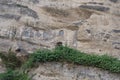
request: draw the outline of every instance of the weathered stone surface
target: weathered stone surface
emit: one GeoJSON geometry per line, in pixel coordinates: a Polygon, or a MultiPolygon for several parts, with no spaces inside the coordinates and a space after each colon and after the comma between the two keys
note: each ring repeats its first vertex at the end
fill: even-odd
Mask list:
{"type": "Polygon", "coordinates": [[[37,69],[33,69],[31,72],[31,74],[34,74],[32,75],[37,74],[32,78],[35,80],[120,80],[120,75],[118,74],[112,74],[106,71],[101,70],[96,68],[81,66],[74,65],[65,63],[43,63],[45,64],[40,64],[38,68],[37,69]]]}
{"type": "Polygon", "coordinates": [[[0,0],[0,50],[5,51],[9,50],[9,48],[13,47],[13,50],[17,50],[15,46],[17,46],[26,51],[31,52],[37,49],[42,48],[54,48],[56,44],[60,42],[64,45],[66,44],[71,47],[75,48],[84,52],[89,53],[107,54],[120,58],[120,44],[116,44],[120,42],[120,1],[118,0],[95,0],[97,1],[89,0],[0,0]]]}
{"type": "MultiPolygon", "coordinates": [[[[58,43],[65,45],[67,44],[69,46],[90,54],[94,53],[95,54],[100,54],[98,55],[106,54],[119,58],[120,58],[120,0],[0,0],[0,51],[8,51],[11,47],[13,51],[17,51],[19,53],[18,56],[22,54],[25,55],[29,53],[31,53],[37,49],[42,48],[54,48],[58,43]]],[[[114,74],[94,68],[73,66],[74,67],[68,67],[68,65],[57,63],[50,63],[46,64],[43,64],[39,66],[41,67],[33,71],[37,74],[34,77],[35,80],[120,80],[120,79],[119,75],[114,74]]],[[[0,72],[4,71],[4,69],[0,67],[0,72]]]]}

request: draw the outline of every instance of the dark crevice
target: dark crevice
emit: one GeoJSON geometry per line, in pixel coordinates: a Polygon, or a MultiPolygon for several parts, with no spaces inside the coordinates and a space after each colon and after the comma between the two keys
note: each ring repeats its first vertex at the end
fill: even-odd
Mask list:
{"type": "Polygon", "coordinates": [[[5,10],[7,6],[8,10],[9,8],[13,9],[12,8],[16,10],[18,11],[16,12],[19,12],[21,14],[33,17],[34,18],[39,18],[37,13],[33,10],[31,9],[27,6],[26,6],[19,4],[14,3],[8,4],[4,3],[0,3],[0,8],[1,10],[5,10]]]}
{"type": "Polygon", "coordinates": [[[84,8],[89,9],[100,11],[106,12],[106,11],[110,10],[110,8],[101,6],[95,6],[85,5],[81,5],[80,8],[84,8]]]}

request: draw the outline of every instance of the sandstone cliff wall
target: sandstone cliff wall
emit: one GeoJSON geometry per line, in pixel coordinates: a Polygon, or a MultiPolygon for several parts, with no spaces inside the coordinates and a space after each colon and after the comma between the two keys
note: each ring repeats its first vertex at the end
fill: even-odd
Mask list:
{"type": "Polygon", "coordinates": [[[112,74],[106,71],[101,70],[96,68],[81,66],[74,65],[65,63],[58,63],[52,62],[54,63],[48,63],[40,64],[39,67],[40,68],[34,69],[31,71],[32,75],[36,75],[32,78],[35,80],[120,80],[120,75],[118,74],[112,74]]]}
{"type": "MultiPolygon", "coordinates": [[[[0,51],[8,51],[11,47],[13,51],[19,51],[21,55],[22,54],[30,53],[40,48],[54,48],[56,44],[60,42],[61,43],[77,49],[90,54],[95,53],[100,55],[105,54],[111,55],[115,57],[120,58],[120,0],[0,0],[0,51]]],[[[34,69],[35,70],[31,73],[36,74],[33,78],[36,80],[120,80],[120,79],[119,75],[114,74],[94,68],[78,66],[74,66],[70,67],[71,66],[67,64],[55,63],[40,64],[40,68],[34,69]]],[[[0,72],[4,72],[4,67],[3,69],[0,65],[0,72]]]]}
{"type": "Polygon", "coordinates": [[[120,1],[118,0],[0,0],[0,51],[8,51],[9,48],[12,48],[14,51],[18,49],[21,49],[21,53],[33,52],[35,50],[41,48],[53,48],[58,42],[62,42],[65,46],[66,43],[67,45],[87,53],[92,53],[107,54],[118,57],[120,58],[119,54],[120,52],[120,1]]]}

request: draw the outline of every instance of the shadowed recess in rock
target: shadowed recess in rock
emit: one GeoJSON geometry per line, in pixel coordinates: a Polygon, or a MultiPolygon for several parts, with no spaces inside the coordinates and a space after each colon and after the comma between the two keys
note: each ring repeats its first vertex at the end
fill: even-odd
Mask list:
{"type": "Polygon", "coordinates": [[[118,33],[120,33],[120,30],[113,30],[113,32],[118,33]]]}
{"type": "Polygon", "coordinates": [[[39,3],[39,0],[29,0],[29,1],[35,3],[33,4],[39,3]]]}
{"type": "Polygon", "coordinates": [[[14,9],[15,10],[19,13],[25,15],[30,16],[34,18],[38,18],[38,17],[37,13],[33,10],[29,8],[27,7],[29,6],[25,6],[20,4],[16,4],[14,3],[10,4],[0,3],[0,10],[6,10],[8,8],[10,10],[14,9]]]}
{"type": "Polygon", "coordinates": [[[69,16],[69,13],[65,10],[56,8],[50,7],[43,7],[43,11],[44,9],[47,13],[51,14],[51,15],[56,17],[57,16],[65,17],[69,16]]]}
{"type": "Polygon", "coordinates": [[[106,11],[110,10],[110,8],[101,6],[93,6],[85,5],[81,5],[80,8],[84,8],[89,9],[100,11],[106,12],[106,11]]]}
{"type": "Polygon", "coordinates": [[[0,15],[0,18],[11,19],[19,20],[21,16],[12,14],[3,14],[5,15],[0,15]]]}
{"type": "Polygon", "coordinates": [[[116,3],[118,0],[109,0],[112,2],[116,3]]]}

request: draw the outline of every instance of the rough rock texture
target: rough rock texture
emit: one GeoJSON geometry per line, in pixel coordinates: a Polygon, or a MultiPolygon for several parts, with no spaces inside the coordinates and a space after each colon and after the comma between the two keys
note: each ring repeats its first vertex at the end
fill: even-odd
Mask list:
{"type": "Polygon", "coordinates": [[[6,72],[4,71],[7,70],[3,67],[1,57],[0,60],[0,73],[6,72]]]}
{"type": "Polygon", "coordinates": [[[39,68],[35,69],[34,68],[31,72],[33,73],[31,74],[36,76],[33,76],[33,80],[120,80],[120,74],[112,74],[106,71],[103,71],[99,69],[90,67],[80,66],[70,64],[64,63],[58,63],[52,62],[54,63],[45,63],[40,65],[39,68]]]}
{"type": "Polygon", "coordinates": [[[108,54],[120,58],[120,22],[120,0],[0,0],[0,51],[8,51],[11,47],[15,52],[18,48],[21,54],[22,53],[28,53],[32,52],[37,49],[42,48],[54,48],[57,43],[62,42],[63,45],[67,44],[67,45],[82,51],[84,52],[91,53],[108,54]]]}
{"type": "Polygon", "coordinates": [[[119,56],[120,48],[120,8],[120,1],[118,0],[83,0],[32,0],[0,0],[0,49],[5,51],[12,47],[13,50],[20,48],[21,50],[32,51],[39,48],[53,48],[56,44],[57,42],[61,42],[70,46],[78,49],[85,52],[92,53],[107,53],[114,56],[119,56]]]}
{"type": "Polygon", "coordinates": [[[0,51],[8,51],[11,47],[15,52],[17,49],[21,49],[19,51],[24,54],[24,53],[28,53],[32,52],[37,49],[42,48],[51,48],[55,47],[56,44],[60,42],[65,45],[66,44],[71,47],[75,48],[84,52],[91,53],[108,54],[120,58],[120,6],[120,0],[0,0],[0,51]]]}
{"type": "MultiPolygon", "coordinates": [[[[62,43],[63,45],[67,44],[69,46],[77,49],[87,53],[95,53],[100,55],[103,54],[107,54],[120,58],[120,0],[0,0],[0,51],[7,51],[11,48],[13,49],[12,50],[20,53],[21,54],[25,54],[30,53],[40,48],[51,48],[55,47],[57,43],[62,43]]],[[[81,67],[76,67],[76,66],[68,68],[67,65],[58,63],[54,63],[52,64],[48,64],[40,65],[40,68],[36,69],[35,74],[37,71],[37,75],[34,76],[35,80],[120,80],[118,76],[104,71],[100,71],[100,70],[95,68],[81,67]]],[[[0,72],[3,70],[0,66],[0,72]]]]}

